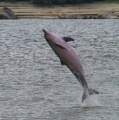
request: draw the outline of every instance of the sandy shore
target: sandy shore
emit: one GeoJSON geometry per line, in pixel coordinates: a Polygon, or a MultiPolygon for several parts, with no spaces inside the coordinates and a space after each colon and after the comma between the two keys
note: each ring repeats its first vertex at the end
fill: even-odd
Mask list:
{"type": "Polygon", "coordinates": [[[119,18],[119,4],[109,3],[110,4],[105,3],[101,3],[85,4],[72,5],[56,6],[49,6],[45,7],[41,6],[37,7],[29,3],[22,3],[12,4],[4,3],[0,3],[0,9],[5,6],[5,7],[9,7],[12,11],[13,10],[16,15],[20,18],[63,18],[82,18],[119,18]]]}

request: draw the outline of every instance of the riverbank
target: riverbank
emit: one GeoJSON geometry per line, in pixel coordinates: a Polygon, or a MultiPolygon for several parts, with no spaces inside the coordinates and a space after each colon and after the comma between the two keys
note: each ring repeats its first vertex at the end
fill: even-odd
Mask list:
{"type": "Polygon", "coordinates": [[[20,2],[20,3],[11,4],[9,3],[0,3],[0,9],[4,7],[7,7],[11,9],[19,18],[23,18],[25,19],[30,18],[49,19],[55,19],[59,18],[63,19],[67,18],[82,19],[82,18],[85,19],[96,19],[101,18],[99,19],[108,18],[114,19],[119,18],[119,4],[115,3],[100,3],[84,4],[72,5],[54,6],[35,6],[29,3],[20,2]]]}

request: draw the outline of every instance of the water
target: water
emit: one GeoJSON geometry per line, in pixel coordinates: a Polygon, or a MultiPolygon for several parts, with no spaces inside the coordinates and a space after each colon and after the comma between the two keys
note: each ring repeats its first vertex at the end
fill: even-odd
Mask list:
{"type": "Polygon", "coordinates": [[[119,120],[119,24],[119,20],[74,20],[38,20],[34,20],[30,19],[28,20],[4,20],[0,21],[0,120],[64,120],[108,120],[119,120]],[[76,41],[68,43],[73,46],[75,50],[80,57],[85,73],[89,86],[99,91],[100,92],[99,99],[101,105],[99,107],[89,108],[83,108],[80,103],[80,99],[82,92],[81,87],[76,79],[68,69],[66,66],[61,66],[60,62],[58,58],[51,49],[45,40],[42,30],[43,28],[47,29],[61,36],[72,36],[76,41]]]}

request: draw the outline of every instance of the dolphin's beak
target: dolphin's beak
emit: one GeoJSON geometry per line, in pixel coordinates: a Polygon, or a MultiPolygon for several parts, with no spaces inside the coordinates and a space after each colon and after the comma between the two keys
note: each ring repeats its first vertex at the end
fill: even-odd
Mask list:
{"type": "Polygon", "coordinates": [[[44,29],[42,29],[44,33],[45,34],[46,34],[46,30],[44,29]]]}
{"type": "Polygon", "coordinates": [[[45,32],[47,30],[44,29],[42,29],[45,34],[45,32]]]}
{"type": "Polygon", "coordinates": [[[46,36],[46,34],[50,34],[49,33],[47,30],[43,29],[42,29],[46,36]]]}
{"type": "Polygon", "coordinates": [[[42,29],[44,33],[44,38],[45,36],[46,41],[49,41],[47,38],[48,33],[49,34],[47,30],[43,29],[42,29]]]}

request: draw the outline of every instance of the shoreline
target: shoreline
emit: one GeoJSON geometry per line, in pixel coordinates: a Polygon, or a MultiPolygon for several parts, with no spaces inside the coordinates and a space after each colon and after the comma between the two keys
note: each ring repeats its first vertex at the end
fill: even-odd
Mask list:
{"type": "Polygon", "coordinates": [[[43,19],[119,19],[119,4],[115,3],[102,3],[104,2],[98,3],[83,4],[71,5],[63,5],[45,6],[35,6],[29,3],[25,2],[22,2],[13,4],[9,3],[0,3],[0,9],[4,8],[2,7],[7,7],[11,9],[18,17],[18,18],[23,19],[30,19],[28,18],[36,19],[34,18],[43,19]]]}

